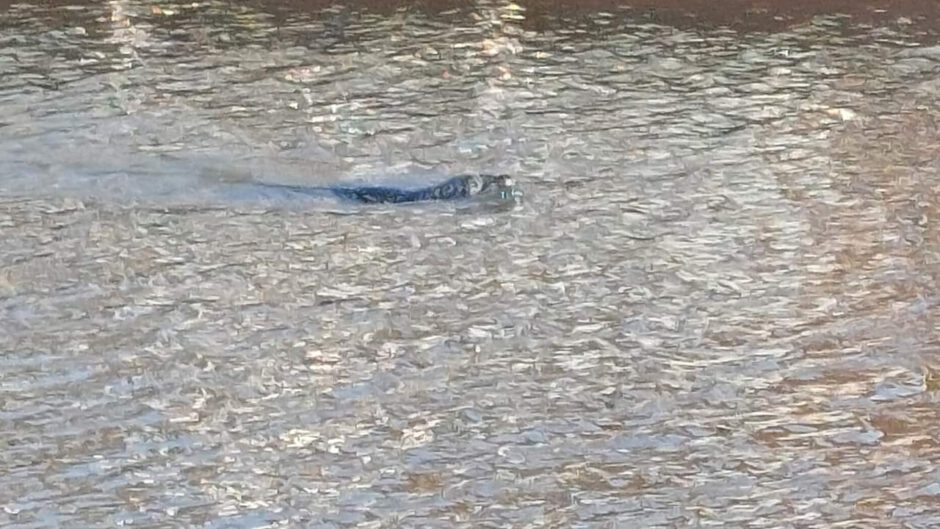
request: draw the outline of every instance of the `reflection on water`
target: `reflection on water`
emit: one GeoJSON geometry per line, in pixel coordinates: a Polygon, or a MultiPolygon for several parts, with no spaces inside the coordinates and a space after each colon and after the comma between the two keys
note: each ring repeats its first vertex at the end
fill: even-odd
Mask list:
{"type": "Polygon", "coordinates": [[[17,527],[205,526],[212,527],[933,527],[940,515],[938,263],[937,103],[940,50],[928,24],[900,16],[865,25],[850,17],[818,17],[780,30],[745,33],[729,28],[657,25],[629,12],[589,12],[555,23],[530,24],[525,6],[494,0],[440,10],[327,8],[298,11],[224,3],[161,4],[115,1],[52,7],[15,4],[0,13],[0,503],[0,522],[17,527]],[[463,211],[452,203],[334,211],[228,200],[225,191],[248,181],[313,185],[355,181],[421,185],[445,174],[511,172],[526,195],[513,209],[463,211]]]}

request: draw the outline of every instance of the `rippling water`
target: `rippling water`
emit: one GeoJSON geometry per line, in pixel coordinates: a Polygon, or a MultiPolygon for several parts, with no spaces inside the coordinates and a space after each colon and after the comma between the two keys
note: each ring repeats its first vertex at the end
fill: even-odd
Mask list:
{"type": "Polygon", "coordinates": [[[937,527],[940,522],[940,326],[938,322],[940,50],[931,22],[890,16],[875,25],[840,16],[819,17],[771,31],[658,25],[632,11],[590,12],[531,23],[524,6],[487,0],[448,10],[328,8],[302,11],[218,2],[171,4],[116,0],[62,5],[13,4],[0,14],[0,524],[6,527],[625,527],[937,527]],[[510,211],[470,210],[451,204],[359,208],[295,206],[226,193],[244,182],[304,183],[393,182],[422,185],[453,173],[496,171],[513,173],[525,198],[510,211]]]}

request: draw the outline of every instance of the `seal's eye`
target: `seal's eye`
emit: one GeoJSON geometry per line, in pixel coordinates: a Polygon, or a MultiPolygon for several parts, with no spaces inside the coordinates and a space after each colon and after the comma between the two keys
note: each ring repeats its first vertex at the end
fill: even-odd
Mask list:
{"type": "Polygon", "coordinates": [[[494,187],[493,188],[503,189],[508,188],[513,186],[513,181],[508,175],[502,174],[500,175],[493,175],[487,176],[484,186],[486,188],[494,187]]]}

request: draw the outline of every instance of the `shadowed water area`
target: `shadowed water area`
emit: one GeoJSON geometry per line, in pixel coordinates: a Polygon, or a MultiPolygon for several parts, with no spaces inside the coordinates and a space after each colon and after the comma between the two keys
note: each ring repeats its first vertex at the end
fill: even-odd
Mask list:
{"type": "Polygon", "coordinates": [[[0,5],[0,526],[21,528],[188,527],[230,528],[567,527],[929,528],[940,525],[939,165],[940,22],[917,14],[819,15],[756,27],[609,7],[554,13],[505,2],[336,7],[217,2],[173,4],[116,1],[0,5]],[[255,193],[255,183],[322,186],[358,183],[420,187],[465,173],[511,173],[522,198],[505,208],[454,202],[364,206],[255,193]]]}

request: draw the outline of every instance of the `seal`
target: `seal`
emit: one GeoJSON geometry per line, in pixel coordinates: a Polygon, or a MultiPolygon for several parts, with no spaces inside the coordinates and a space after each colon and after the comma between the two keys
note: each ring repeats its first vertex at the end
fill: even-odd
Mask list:
{"type": "Polygon", "coordinates": [[[478,196],[494,196],[502,199],[511,198],[513,194],[513,180],[507,175],[482,175],[459,175],[432,186],[414,189],[410,189],[387,186],[312,186],[259,183],[261,187],[308,195],[316,195],[331,194],[341,199],[364,204],[393,204],[426,201],[455,200],[467,199],[478,196]]]}

